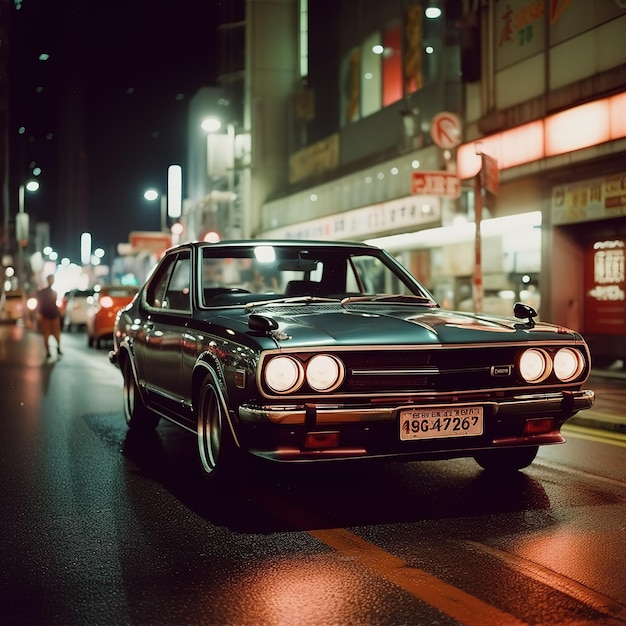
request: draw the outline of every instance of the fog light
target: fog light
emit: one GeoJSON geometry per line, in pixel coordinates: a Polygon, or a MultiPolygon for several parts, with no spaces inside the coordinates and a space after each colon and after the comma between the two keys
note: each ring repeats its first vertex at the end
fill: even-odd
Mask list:
{"type": "Polygon", "coordinates": [[[339,441],[339,431],[325,431],[323,432],[310,432],[306,435],[304,447],[308,449],[325,449],[338,447],[339,441]]]}
{"type": "Polygon", "coordinates": [[[524,428],[524,435],[533,435],[542,434],[550,432],[554,429],[554,420],[550,418],[541,418],[537,419],[531,419],[526,421],[524,428]]]}

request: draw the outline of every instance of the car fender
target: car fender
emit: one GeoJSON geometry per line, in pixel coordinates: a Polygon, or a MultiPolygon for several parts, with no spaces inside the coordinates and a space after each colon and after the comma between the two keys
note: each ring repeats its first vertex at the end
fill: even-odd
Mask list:
{"type": "Polygon", "coordinates": [[[148,403],[145,390],[141,384],[138,375],[136,363],[134,357],[134,352],[132,346],[132,342],[128,340],[126,336],[119,345],[115,359],[116,363],[123,375],[125,363],[129,363],[133,377],[137,383],[137,389],[141,396],[143,403],[147,405],[148,403]]]}
{"type": "Polygon", "coordinates": [[[241,447],[239,439],[233,425],[233,414],[229,407],[227,386],[225,383],[223,373],[217,360],[213,358],[210,353],[202,353],[198,359],[192,375],[192,403],[194,415],[197,410],[201,389],[204,382],[207,378],[211,378],[215,386],[218,388],[221,401],[228,424],[229,429],[236,446],[241,447]]]}

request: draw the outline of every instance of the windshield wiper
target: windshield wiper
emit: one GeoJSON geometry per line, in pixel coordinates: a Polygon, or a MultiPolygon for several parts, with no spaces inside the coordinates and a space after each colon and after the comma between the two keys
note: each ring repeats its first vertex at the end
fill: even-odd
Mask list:
{"type": "Polygon", "coordinates": [[[409,294],[382,294],[384,295],[350,297],[346,298],[341,301],[342,305],[350,304],[385,303],[385,302],[401,304],[413,304],[427,305],[431,307],[437,307],[436,303],[428,297],[409,294]]]}
{"type": "Polygon", "coordinates": [[[268,306],[280,304],[294,304],[324,302],[339,302],[339,298],[333,298],[314,296],[308,296],[295,296],[252,302],[246,304],[246,309],[250,310],[256,307],[268,306]]]}

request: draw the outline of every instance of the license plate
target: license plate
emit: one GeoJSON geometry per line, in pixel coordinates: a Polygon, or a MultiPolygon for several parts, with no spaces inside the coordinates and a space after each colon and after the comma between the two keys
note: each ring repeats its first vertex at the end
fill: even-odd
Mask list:
{"type": "Polygon", "coordinates": [[[455,407],[443,406],[441,407],[415,408],[400,410],[400,440],[405,441],[426,439],[475,436],[483,434],[483,406],[461,406],[455,407]]]}

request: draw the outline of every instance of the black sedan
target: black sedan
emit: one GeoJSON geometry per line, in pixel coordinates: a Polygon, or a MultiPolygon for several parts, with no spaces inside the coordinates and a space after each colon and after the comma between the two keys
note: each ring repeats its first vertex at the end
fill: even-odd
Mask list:
{"type": "Polygon", "coordinates": [[[410,460],[473,457],[485,470],[518,470],[531,464],[540,445],[563,443],[560,427],[570,416],[593,405],[595,392],[583,388],[590,372],[590,352],[581,334],[565,328],[535,321],[536,311],[520,302],[514,306],[516,319],[443,310],[424,287],[386,251],[363,244],[346,242],[282,241],[243,241],[212,244],[196,242],[173,247],[166,253],[132,303],[118,313],[110,359],[123,371],[125,416],[130,429],[154,429],[162,417],[196,434],[201,467],[211,478],[237,475],[243,463],[256,457],[284,463],[379,458],[410,460]]]}

